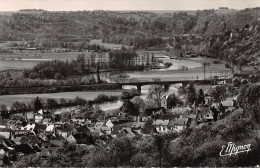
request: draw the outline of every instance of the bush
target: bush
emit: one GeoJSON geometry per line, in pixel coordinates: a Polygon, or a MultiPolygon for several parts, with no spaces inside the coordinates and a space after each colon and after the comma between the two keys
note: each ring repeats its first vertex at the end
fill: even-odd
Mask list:
{"type": "Polygon", "coordinates": [[[168,68],[173,65],[171,64],[173,63],[168,62],[167,62],[163,65],[165,65],[167,69],[168,68]]]}
{"type": "Polygon", "coordinates": [[[101,103],[112,101],[118,100],[118,97],[116,96],[108,96],[104,94],[102,94],[98,95],[94,100],[94,103],[100,104],[101,103]]]}
{"type": "Polygon", "coordinates": [[[221,64],[221,61],[219,60],[213,60],[213,64],[221,64]]]}

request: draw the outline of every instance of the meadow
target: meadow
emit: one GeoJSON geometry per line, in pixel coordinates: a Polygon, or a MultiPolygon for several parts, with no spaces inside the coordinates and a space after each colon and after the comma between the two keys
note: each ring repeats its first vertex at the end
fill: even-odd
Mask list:
{"type": "Polygon", "coordinates": [[[57,93],[39,94],[26,94],[12,95],[8,95],[0,96],[0,104],[4,104],[9,107],[12,106],[13,103],[17,101],[26,103],[30,102],[36,98],[38,96],[40,99],[45,100],[49,98],[57,99],[58,100],[62,98],[67,99],[73,99],[77,96],[81,98],[83,98],[87,100],[92,100],[95,98],[99,95],[104,93],[105,94],[109,96],[113,95],[116,96],[121,95],[121,92],[117,91],[113,92],[114,91],[108,91],[106,92],[67,92],[57,93]]]}

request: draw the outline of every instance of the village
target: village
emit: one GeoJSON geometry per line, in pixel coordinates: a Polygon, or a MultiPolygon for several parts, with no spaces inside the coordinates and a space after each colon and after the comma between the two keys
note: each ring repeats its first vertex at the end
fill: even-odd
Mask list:
{"type": "Polygon", "coordinates": [[[205,124],[214,124],[215,121],[230,116],[232,120],[238,120],[242,118],[243,114],[243,110],[237,102],[237,94],[227,95],[226,93],[231,90],[239,90],[240,87],[249,83],[259,83],[259,76],[253,74],[245,78],[236,77],[232,75],[217,85],[214,85],[204,92],[204,100],[199,104],[188,104],[184,106],[179,104],[172,108],[167,108],[167,101],[163,101],[161,107],[141,109],[139,114],[135,116],[130,115],[122,111],[113,116],[96,116],[92,114],[85,118],[75,118],[76,111],[72,111],[70,117],[65,119],[55,115],[47,109],[40,109],[34,112],[34,116],[28,116],[26,113],[22,114],[11,115],[8,113],[1,112],[0,125],[0,165],[11,164],[26,155],[37,153],[43,158],[47,158],[50,153],[58,152],[63,148],[64,144],[73,144],[80,148],[84,147],[88,149],[97,148],[105,144],[110,140],[124,137],[131,138],[140,138],[144,136],[150,136],[158,134],[164,134],[171,133],[180,134],[185,128],[192,127],[201,127],[205,124]],[[216,93],[220,99],[216,100],[216,93]]]}

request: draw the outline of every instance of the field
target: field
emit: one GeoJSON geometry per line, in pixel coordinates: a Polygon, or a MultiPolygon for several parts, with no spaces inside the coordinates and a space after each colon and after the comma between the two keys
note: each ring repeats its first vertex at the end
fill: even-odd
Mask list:
{"type": "Polygon", "coordinates": [[[107,43],[103,43],[102,40],[98,39],[100,40],[96,39],[93,39],[95,40],[91,40],[90,43],[91,45],[96,44],[102,46],[103,46],[108,49],[118,49],[116,48],[120,49],[123,45],[124,46],[127,48],[132,46],[130,46],[118,44],[107,43]]]}
{"type": "MultiPolygon", "coordinates": [[[[73,52],[53,53],[24,53],[4,54],[0,54],[0,71],[10,69],[23,69],[32,68],[40,62],[43,61],[47,61],[57,59],[55,60],[60,60],[64,61],[68,60],[69,61],[73,59],[75,60],[79,54],[84,54],[85,56],[85,58],[90,57],[91,53],[93,53],[94,52],[90,52],[86,51],[87,52],[73,52]],[[34,55],[36,54],[37,56],[34,55]]],[[[107,57],[107,54],[104,56],[107,57]]]]}
{"type": "Polygon", "coordinates": [[[9,108],[15,101],[27,103],[30,102],[38,96],[40,98],[44,100],[51,98],[59,100],[60,98],[69,99],[73,99],[77,96],[88,100],[92,100],[98,96],[99,95],[103,93],[109,96],[112,95],[121,95],[121,92],[117,92],[110,91],[106,92],[69,92],[44,94],[30,94],[12,95],[8,95],[0,96],[0,104],[4,104],[8,106],[9,108]]]}

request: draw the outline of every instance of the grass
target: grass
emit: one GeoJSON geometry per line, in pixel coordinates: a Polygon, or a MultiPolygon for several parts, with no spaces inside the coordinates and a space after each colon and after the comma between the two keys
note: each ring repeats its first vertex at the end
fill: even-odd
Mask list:
{"type": "Polygon", "coordinates": [[[117,96],[121,95],[121,92],[116,92],[109,91],[111,92],[69,92],[57,93],[39,94],[30,94],[12,95],[8,95],[0,96],[0,104],[4,104],[8,106],[9,108],[15,101],[27,103],[30,102],[36,98],[37,96],[42,99],[45,100],[49,98],[51,98],[59,100],[60,98],[69,99],[73,99],[77,96],[88,100],[92,100],[102,93],[109,96],[117,96]]]}

